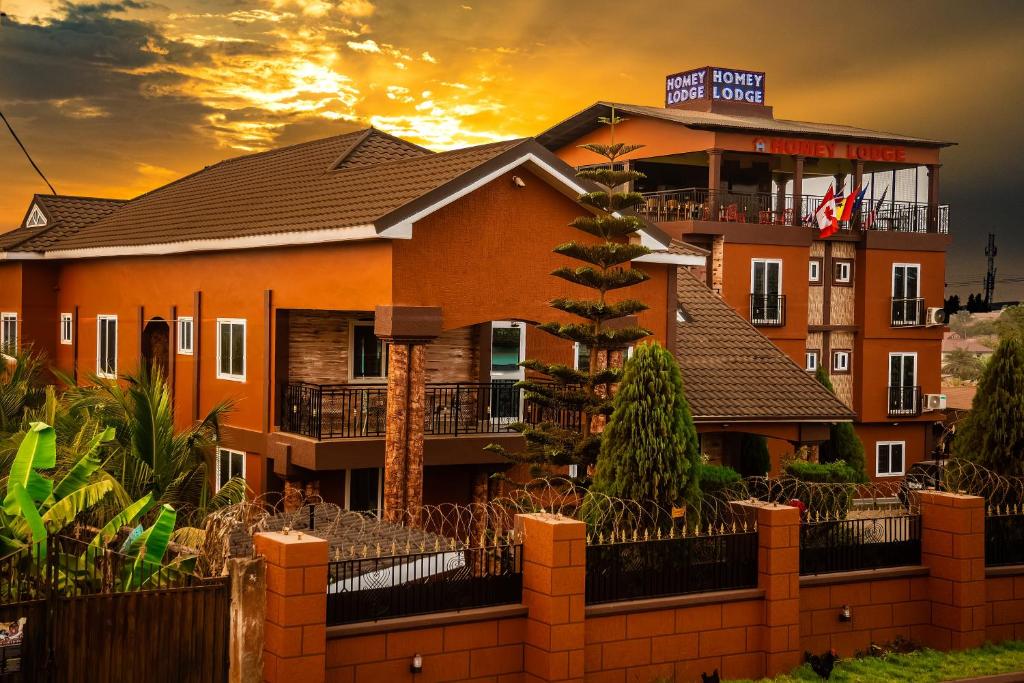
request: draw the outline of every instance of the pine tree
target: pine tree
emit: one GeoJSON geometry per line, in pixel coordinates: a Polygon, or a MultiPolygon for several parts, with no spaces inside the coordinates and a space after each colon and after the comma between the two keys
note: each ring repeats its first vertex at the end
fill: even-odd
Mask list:
{"type": "Polygon", "coordinates": [[[592,490],[611,496],[644,503],[649,501],[657,504],[663,510],[696,500],[699,495],[698,472],[700,457],[696,431],[677,361],[668,350],[656,343],[639,345],[626,365],[623,378],[613,401],[613,411],[608,421],[596,466],[592,490]]]}
{"type": "MultiPolygon", "coordinates": [[[[852,424],[848,422],[841,422],[830,425],[830,440],[822,445],[819,459],[821,463],[828,463],[842,460],[856,473],[860,481],[867,481],[865,457],[863,445],[856,433],[852,424]]],[[[831,392],[835,395],[835,390],[824,367],[819,366],[815,374],[816,379],[831,392]]]]}
{"type": "Polygon", "coordinates": [[[1024,344],[1019,337],[1013,336],[1002,340],[982,374],[970,412],[961,424],[953,443],[953,452],[956,457],[974,461],[1005,476],[1024,476],[1024,344]]]}
{"type": "Polygon", "coordinates": [[[615,125],[622,121],[612,108],[611,116],[598,119],[610,128],[610,144],[593,143],[581,146],[607,160],[608,164],[579,171],[576,176],[601,188],[581,195],[578,201],[592,211],[573,220],[570,226],[600,241],[571,241],[555,247],[555,253],[582,263],[576,267],[562,266],[551,275],[595,292],[592,299],[560,298],[550,301],[551,307],[580,318],[585,322],[541,324],[538,328],[561,339],[577,343],[590,350],[590,367],[577,370],[562,364],[550,364],[530,359],[521,364],[533,374],[519,384],[525,400],[535,407],[544,420],[535,424],[518,423],[512,426],[524,436],[527,446],[523,452],[511,452],[494,443],[486,448],[515,461],[544,465],[579,465],[583,474],[597,461],[602,424],[612,410],[612,388],[622,377],[621,358],[626,347],[652,333],[630,322],[609,324],[647,310],[647,306],[636,299],[622,298],[609,299],[609,293],[636,285],[650,278],[640,269],[627,267],[632,260],[650,252],[640,244],[637,233],[644,227],[641,219],[628,212],[645,201],[639,193],[618,191],[627,183],[645,177],[641,173],[624,169],[618,159],[642,146],[615,142],[615,125]]]}

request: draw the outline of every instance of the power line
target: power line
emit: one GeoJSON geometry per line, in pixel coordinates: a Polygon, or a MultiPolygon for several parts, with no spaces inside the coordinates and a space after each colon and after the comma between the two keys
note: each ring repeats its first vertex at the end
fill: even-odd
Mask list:
{"type": "Polygon", "coordinates": [[[21,149],[31,165],[47,185],[54,195],[58,194],[54,187],[48,180],[39,167],[33,159],[7,119],[0,110],[0,117],[21,149]]]}

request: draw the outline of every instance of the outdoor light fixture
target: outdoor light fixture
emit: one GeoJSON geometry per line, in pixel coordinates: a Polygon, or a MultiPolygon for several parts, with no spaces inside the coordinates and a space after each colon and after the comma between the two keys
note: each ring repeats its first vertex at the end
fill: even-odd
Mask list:
{"type": "Polygon", "coordinates": [[[517,176],[512,176],[512,181],[515,186],[519,188],[524,188],[526,185],[525,181],[521,177],[516,175],[517,176]]]}
{"type": "Polygon", "coordinates": [[[413,674],[417,674],[422,672],[423,664],[423,659],[421,654],[417,653],[413,657],[410,666],[410,672],[413,674]]]}
{"type": "Polygon", "coordinates": [[[852,614],[850,606],[848,604],[844,604],[841,609],[839,616],[839,622],[848,622],[852,620],[852,614]]]}

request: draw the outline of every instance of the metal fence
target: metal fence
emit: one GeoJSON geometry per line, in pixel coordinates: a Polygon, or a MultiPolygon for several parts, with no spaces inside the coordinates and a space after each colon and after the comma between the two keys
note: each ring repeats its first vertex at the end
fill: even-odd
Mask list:
{"type": "Polygon", "coordinates": [[[732,533],[665,538],[589,545],[586,551],[586,603],[591,604],[705,592],[757,587],[758,535],[756,531],[732,533]]]}
{"type": "Polygon", "coordinates": [[[327,625],[332,625],[516,603],[522,600],[522,545],[518,543],[499,543],[488,547],[464,548],[381,557],[358,557],[330,562],[328,568],[327,625]]]}
{"type": "Polygon", "coordinates": [[[925,323],[925,300],[922,298],[893,298],[891,301],[891,327],[912,327],[923,326],[925,323]]]}
{"type": "Polygon", "coordinates": [[[800,528],[800,574],[819,574],[920,564],[921,548],[921,523],[919,514],[886,516],[822,521],[804,521],[800,528]]]}
{"type": "Polygon", "coordinates": [[[985,558],[987,566],[1024,565],[1024,513],[1005,513],[995,512],[986,516],[985,523],[985,558]]]}
{"type": "Polygon", "coordinates": [[[889,416],[916,416],[921,414],[922,410],[921,399],[922,395],[920,386],[914,386],[900,385],[900,386],[888,386],[889,399],[887,412],[889,416]]]}

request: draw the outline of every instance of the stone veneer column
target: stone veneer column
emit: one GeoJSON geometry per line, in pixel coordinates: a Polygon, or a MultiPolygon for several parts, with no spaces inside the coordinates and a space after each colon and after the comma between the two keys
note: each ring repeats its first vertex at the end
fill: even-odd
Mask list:
{"type": "Polygon", "coordinates": [[[298,532],[289,533],[270,532],[254,534],[255,551],[266,559],[266,616],[263,652],[263,680],[269,683],[324,683],[326,667],[326,616],[328,545],[325,540],[298,532]]]}
{"type": "Polygon", "coordinates": [[[409,344],[409,361],[408,400],[406,435],[406,478],[405,507],[409,524],[418,528],[422,523],[424,448],[426,369],[426,346],[422,344],[409,344]]]}
{"type": "Polygon", "coordinates": [[[408,437],[409,425],[408,404],[409,390],[409,346],[399,343],[392,343],[388,348],[388,366],[383,494],[384,520],[394,523],[403,523],[407,498],[408,437]]]}
{"type": "Polygon", "coordinates": [[[961,649],[980,646],[984,641],[987,622],[984,525],[984,499],[979,497],[924,490],[919,495],[921,511],[921,563],[929,568],[929,594],[931,601],[931,627],[925,630],[925,644],[936,649],[961,649]]]}
{"type": "Polygon", "coordinates": [[[523,683],[582,682],[584,678],[584,643],[586,528],[584,523],[558,515],[540,513],[516,516],[516,530],[523,535],[523,602],[528,608],[524,653],[523,683]]]}

